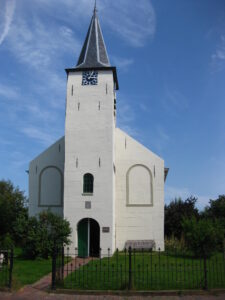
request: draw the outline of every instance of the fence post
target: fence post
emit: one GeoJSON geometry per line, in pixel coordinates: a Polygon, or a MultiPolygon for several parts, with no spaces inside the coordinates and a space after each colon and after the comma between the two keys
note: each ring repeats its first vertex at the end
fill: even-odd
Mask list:
{"type": "Polygon", "coordinates": [[[131,290],[132,286],[132,250],[130,245],[128,252],[129,254],[129,278],[128,285],[128,289],[131,290]]]}
{"type": "Polygon", "coordinates": [[[52,263],[52,283],[51,287],[54,291],[56,288],[56,261],[57,255],[56,250],[56,246],[55,243],[53,248],[52,263]]]}
{"type": "Polygon", "coordinates": [[[225,238],[224,236],[223,243],[223,254],[225,260],[225,238]]]}
{"type": "Polygon", "coordinates": [[[61,256],[62,254],[61,261],[61,279],[63,283],[64,279],[64,246],[62,246],[61,252],[62,250],[61,256]]]}
{"type": "Polygon", "coordinates": [[[12,284],[12,276],[13,266],[14,252],[12,247],[10,255],[10,262],[9,277],[9,287],[11,290],[12,284]]]}
{"type": "Polygon", "coordinates": [[[205,254],[204,256],[204,287],[203,287],[206,291],[208,288],[207,273],[207,260],[205,254]]]}

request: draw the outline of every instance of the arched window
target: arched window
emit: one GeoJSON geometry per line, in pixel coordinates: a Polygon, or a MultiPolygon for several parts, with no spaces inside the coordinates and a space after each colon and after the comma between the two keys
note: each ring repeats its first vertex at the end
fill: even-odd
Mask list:
{"type": "Polygon", "coordinates": [[[84,175],[83,178],[83,193],[93,193],[93,188],[94,178],[92,174],[88,173],[84,175]]]}
{"type": "Polygon", "coordinates": [[[54,166],[46,166],[41,172],[39,178],[39,204],[38,202],[39,207],[61,207],[63,204],[63,175],[61,171],[58,167],[54,166]]]}
{"type": "Polygon", "coordinates": [[[126,177],[127,185],[127,206],[153,206],[153,185],[152,172],[147,166],[139,164],[138,164],[131,166],[127,173],[126,177]]]}

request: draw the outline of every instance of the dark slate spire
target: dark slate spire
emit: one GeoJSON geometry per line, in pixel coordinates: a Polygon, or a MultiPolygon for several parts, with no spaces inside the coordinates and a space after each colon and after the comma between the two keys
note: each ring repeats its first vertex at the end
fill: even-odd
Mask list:
{"type": "Polygon", "coordinates": [[[106,67],[110,67],[110,64],[107,52],[102,33],[98,17],[97,14],[96,3],[95,1],[95,5],[93,15],[91,21],[85,41],[79,58],[78,61],[76,68],[87,68],[106,67]]]}

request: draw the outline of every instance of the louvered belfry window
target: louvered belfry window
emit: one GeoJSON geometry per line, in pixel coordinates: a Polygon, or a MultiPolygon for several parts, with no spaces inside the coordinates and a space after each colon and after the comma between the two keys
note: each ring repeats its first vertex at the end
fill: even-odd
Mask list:
{"type": "Polygon", "coordinates": [[[93,175],[89,173],[88,173],[84,175],[83,178],[83,193],[93,193],[93,189],[94,179],[93,175]]]}

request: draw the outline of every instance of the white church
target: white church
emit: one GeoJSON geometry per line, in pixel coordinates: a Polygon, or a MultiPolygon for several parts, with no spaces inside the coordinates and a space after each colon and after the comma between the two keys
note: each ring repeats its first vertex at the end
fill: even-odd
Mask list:
{"type": "Polygon", "coordinates": [[[76,66],[66,70],[67,77],[65,135],[29,163],[29,214],[33,216],[47,209],[62,216],[69,221],[72,228],[71,249],[77,247],[79,256],[99,255],[100,246],[103,253],[107,253],[109,247],[112,254],[116,248],[123,250],[125,246],[144,247],[151,245],[156,249],[164,250],[164,184],[168,171],[164,166],[164,160],[145,147],[116,126],[116,92],[119,88],[116,67],[111,66],[104,41],[97,13],[95,8],[83,47],[76,66]]]}

